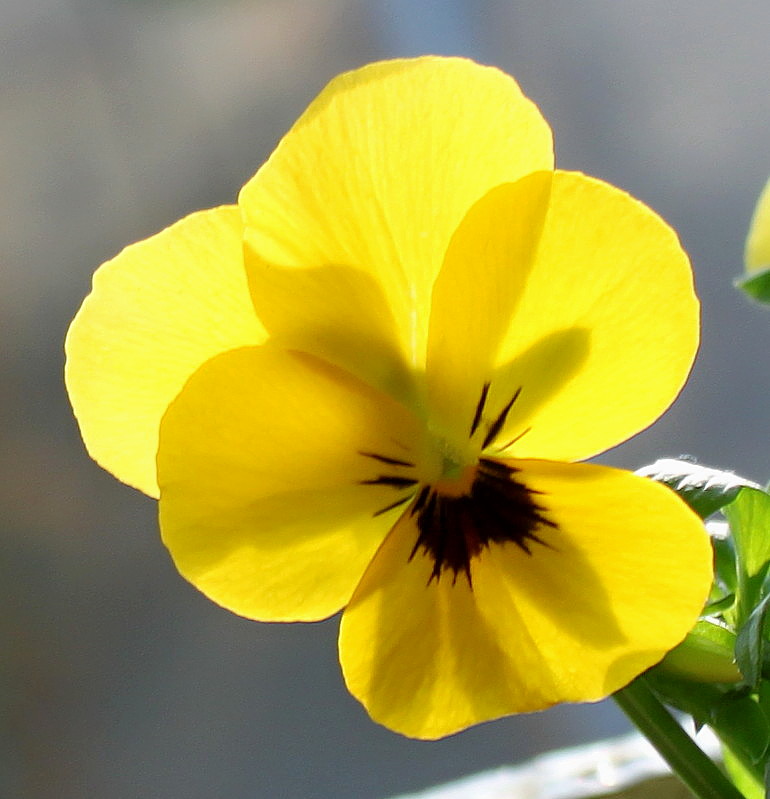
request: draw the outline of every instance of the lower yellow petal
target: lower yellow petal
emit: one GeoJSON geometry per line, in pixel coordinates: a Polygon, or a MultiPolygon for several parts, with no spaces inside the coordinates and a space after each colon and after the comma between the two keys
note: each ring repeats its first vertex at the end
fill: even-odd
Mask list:
{"type": "Polygon", "coordinates": [[[702,523],[671,491],[651,481],[605,467],[513,460],[525,485],[538,492],[537,501],[559,529],[543,528],[538,534],[545,544],[531,544],[531,556],[514,544],[492,545],[471,562],[472,588],[465,576],[447,571],[431,582],[432,559],[419,550],[410,560],[417,534],[414,522],[407,514],[390,534],[362,580],[343,615],[339,653],[348,686],[376,721],[410,736],[433,739],[502,715],[542,709],[558,702],[597,700],[616,690],[659,659],[685,636],[700,612],[711,582],[711,551],[702,523]]]}
{"type": "Polygon", "coordinates": [[[153,496],[158,496],[155,462],[161,416],[184,383],[200,364],[222,351],[263,341],[266,335],[251,306],[242,257],[242,226],[238,207],[231,206],[195,213],[148,239],[128,247],[96,271],[91,292],[72,323],[66,339],[66,384],[85,444],[94,459],[121,480],[153,496]]]}
{"type": "MultiPolygon", "coordinates": [[[[343,613],[340,632],[340,659],[347,686],[375,721],[411,737],[433,739],[520,709],[522,691],[520,670],[538,674],[543,664],[522,623],[519,635],[504,642],[520,651],[513,661],[498,638],[497,624],[489,624],[479,612],[474,595],[462,574],[454,583],[446,573],[437,581],[430,581],[432,560],[419,552],[409,561],[418,532],[407,512],[387,538],[343,613]]],[[[510,607],[501,607],[501,615],[513,612],[510,607]]]]}
{"type": "Polygon", "coordinates": [[[157,467],[161,486],[160,521],[163,538],[182,574],[214,601],[241,615],[262,620],[309,620],[327,617],[344,605],[398,510],[378,513],[396,502],[409,499],[412,473],[410,447],[418,438],[414,419],[398,404],[344,372],[308,355],[294,354],[268,345],[232,351],[214,358],[197,371],[163,418],[157,467]]]}

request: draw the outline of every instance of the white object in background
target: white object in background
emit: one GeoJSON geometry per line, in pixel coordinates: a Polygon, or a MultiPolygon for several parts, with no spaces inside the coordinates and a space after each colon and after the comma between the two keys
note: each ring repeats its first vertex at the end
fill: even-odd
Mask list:
{"type": "MultiPolygon", "coordinates": [[[[583,746],[565,749],[539,756],[519,766],[501,768],[468,777],[420,792],[401,796],[393,799],[586,799],[614,794],[650,779],[659,778],[671,773],[669,768],[647,740],[641,735],[634,733],[629,735],[583,746]]],[[[704,728],[696,737],[697,742],[710,757],[719,757],[719,743],[708,729],[704,728]]],[[[655,799],[664,799],[659,787],[654,792],[655,799]]]]}

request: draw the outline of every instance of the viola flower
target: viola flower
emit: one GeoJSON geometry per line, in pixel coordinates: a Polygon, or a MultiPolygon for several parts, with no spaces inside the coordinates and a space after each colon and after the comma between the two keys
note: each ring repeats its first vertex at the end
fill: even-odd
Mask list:
{"type": "Polygon", "coordinates": [[[746,271],[749,275],[770,268],[770,180],[768,180],[759,196],[753,214],[745,246],[744,258],[746,271]]]}
{"type": "Polygon", "coordinates": [[[193,214],[104,264],[67,337],[67,386],[91,456],[120,479],[159,499],[161,534],[181,574],[213,600],[243,617],[273,621],[317,621],[342,610],[339,655],[347,685],[375,720],[412,737],[435,738],[502,715],[604,697],[656,662],[685,636],[700,612],[711,582],[711,552],[701,522],[670,490],[647,479],[601,465],[580,463],[647,427],[669,406],[686,379],[698,342],[698,311],[689,263],[672,230],[642,203],[597,179],[554,169],[550,129],[510,76],[464,59],[428,57],[373,64],[337,78],[319,95],[240,194],[238,204],[193,214]]]}

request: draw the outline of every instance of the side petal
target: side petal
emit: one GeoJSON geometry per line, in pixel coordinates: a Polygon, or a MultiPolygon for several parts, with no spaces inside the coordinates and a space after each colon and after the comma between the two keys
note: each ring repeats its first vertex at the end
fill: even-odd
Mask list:
{"type": "Polygon", "coordinates": [[[414,490],[411,446],[418,438],[415,420],[401,406],[346,373],[315,358],[267,346],[229,351],[205,363],[191,378],[163,418],[157,467],[161,489],[160,518],[162,537],[182,575],[214,601],[240,615],[261,620],[312,620],[327,617],[343,606],[399,510],[385,510],[397,502],[407,502],[414,490]]]}
{"type": "Polygon", "coordinates": [[[263,341],[266,335],[251,306],[242,259],[242,225],[237,207],[227,206],[192,214],[149,239],[130,246],[95,272],[92,290],[69,328],[65,346],[67,357],[65,376],[67,388],[88,452],[102,466],[123,481],[154,497],[158,492],[155,462],[161,416],[187,379],[202,362],[223,351],[263,341]]]}
{"type": "Polygon", "coordinates": [[[512,460],[528,488],[543,492],[537,499],[557,528],[539,531],[545,544],[533,543],[530,555],[512,543],[487,547],[471,564],[472,587],[462,573],[453,581],[451,571],[431,582],[432,560],[419,551],[410,559],[417,533],[408,513],[383,544],[343,614],[339,653],[348,687],[378,722],[413,737],[434,738],[507,714],[540,710],[559,702],[598,700],[623,686],[680,641],[695,622],[708,593],[711,579],[711,550],[702,523],[672,492],[654,482],[602,466],[512,460]]]}
{"type": "MultiPolygon", "coordinates": [[[[288,267],[342,266],[364,270],[378,284],[397,326],[396,349],[419,368],[424,362],[431,289],[450,238],[468,208],[494,186],[515,180],[532,171],[553,167],[551,132],[535,105],[523,96],[515,81],[500,71],[458,58],[425,57],[376,63],[335,78],[303,114],[256,176],[243,188],[239,198],[247,228],[247,260],[255,286],[254,299],[258,312],[273,302],[262,281],[259,264],[288,267]]],[[[344,320],[348,339],[369,335],[372,308],[364,302],[344,320]]],[[[313,336],[307,344],[300,342],[302,350],[312,348],[313,336]]]]}
{"type": "Polygon", "coordinates": [[[520,392],[496,441],[499,447],[521,435],[509,454],[571,461],[585,459],[617,444],[651,424],[672,403],[688,376],[699,341],[699,311],[690,264],[673,230],[645,205],[614,187],[580,173],[554,173],[548,211],[524,290],[498,353],[486,407],[492,420],[520,388],[520,392]]]}

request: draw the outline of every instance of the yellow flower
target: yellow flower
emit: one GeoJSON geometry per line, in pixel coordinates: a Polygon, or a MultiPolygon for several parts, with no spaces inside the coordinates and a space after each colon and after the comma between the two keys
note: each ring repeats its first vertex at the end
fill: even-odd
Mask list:
{"type": "Polygon", "coordinates": [[[761,193],[754,210],[745,246],[744,259],[747,273],[751,274],[770,268],[770,180],[768,180],[761,193]]]}
{"type": "Polygon", "coordinates": [[[711,583],[710,548],[700,521],[666,487],[622,471],[580,462],[643,430],[665,410],[684,383],[697,348],[698,312],[689,263],[672,230],[644,205],[599,180],[553,168],[550,128],[508,75],[465,60],[429,57],[372,64],[331,81],[240,194],[238,204],[194,214],[103,264],[67,338],[67,386],[90,454],[119,478],[160,499],[161,533],[181,573],[214,601],[242,616],[263,620],[318,620],[341,610],[340,657],[347,685],[375,720],[410,736],[434,738],[501,715],[605,697],[661,658],[694,624],[711,583]]]}

